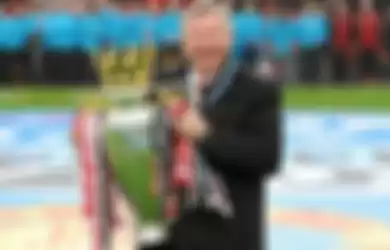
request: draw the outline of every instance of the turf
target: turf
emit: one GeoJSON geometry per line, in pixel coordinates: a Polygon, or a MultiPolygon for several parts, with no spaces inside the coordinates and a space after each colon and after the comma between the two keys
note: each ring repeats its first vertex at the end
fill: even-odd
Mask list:
{"type": "MultiPolygon", "coordinates": [[[[286,86],[284,89],[284,106],[290,109],[333,109],[374,110],[386,110],[390,109],[390,86],[377,86],[372,84],[367,86],[349,87],[314,87],[286,86]]],[[[103,92],[94,90],[69,88],[66,89],[31,88],[29,89],[13,89],[0,91],[0,109],[6,109],[47,108],[51,109],[62,108],[75,108],[84,105],[93,105],[99,102],[105,102],[105,105],[115,105],[115,103],[107,102],[106,96],[102,95],[103,92]]],[[[123,91],[131,91],[131,89],[123,91]]]]}
{"type": "Polygon", "coordinates": [[[333,87],[320,87],[316,88],[314,87],[310,88],[306,87],[288,87],[285,89],[284,104],[286,108],[293,109],[320,109],[340,111],[347,110],[355,110],[382,111],[386,111],[390,110],[390,100],[389,96],[390,92],[390,87],[370,85],[369,86],[347,87],[341,87],[337,88],[333,87]]]}

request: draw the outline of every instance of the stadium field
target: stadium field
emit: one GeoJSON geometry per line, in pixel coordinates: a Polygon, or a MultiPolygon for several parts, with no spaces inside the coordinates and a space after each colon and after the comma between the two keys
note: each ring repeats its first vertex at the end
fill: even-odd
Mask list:
{"type": "MultiPolygon", "coordinates": [[[[291,236],[292,240],[283,242],[299,242],[301,237],[305,237],[305,246],[316,247],[324,245],[323,249],[331,249],[327,247],[333,242],[333,238],[323,237],[321,233],[324,227],[332,227],[332,231],[337,230],[337,238],[342,238],[346,245],[344,249],[387,249],[389,245],[388,241],[384,241],[389,233],[388,227],[369,221],[361,221],[354,218],[332,217],[338,227],[343,226],[342,222],[353,222],[353,230],[334,228],[329,222],[329,214],[311,213],[289,210],[284,211],[272,210],[272,222],[288,225],[289,231],[282,227],[274,229],[273,235],[286,237],[291,236]],[[307,228],[304,234],[290,225],[296,225],[299,218],[299,228],[307,228]],[[367,248],[367,242],[361,243],[362,238],[374,242],[367,248]],[[308,234],[312,240],[308,243],[306,239],[308,234]],[[375,247],[370,246],[376,243],[375,247]],[[319,222],[324,222],[324,226],[319,222]]],[[[380,87],[370,85],[365,87],[331,88],[324,87],[316,88],[308,88],[291,86],[285,87],[284,98],[284,104],[287,109],[294,109],[332,111],[355,111],[390,112],[390,88],[380,87]]],[[[150,168],[145,167],[150,158],[147,153],[129,154],[129,149],[127,141],[121,134],[112,133],[109,139],[109,149],[115,166],[116,174],[119,183],[123,184],[124,190],[128,193],[136,187],[138,193],[132,195],[133,202],[137,202],[141,210],[141,214],[144,218],[157,219],[158,212],[154,203],[158,202],[151,193],[146,179],[150,174],[150,168]],[[133,163],[134,168],[127,167],[129,162],[133,163]]],[[[100,100],[99,93],[93,90],[57,89],[53,90],[45,89],[14,89],[0,92],[0,110],[13,112],[19,110],[41,111],[71,110],[84,105],[93,106],[100,100]]],[[[77,235],[83,235],[79,231],[83,229],[83,225],[75,224],[77,220],[70,224],[62,223],[59,227],[63,233],[72,232],[77,228],[77,235]]],[[[9,248],[8,242],[17,242],[9,233],[6,241],[1,244],[5,248],[9,248]]],[[[79,245],[75,241],[77,237],[65,236],[66,242],[72,242],[73,246],[79,245]]],[[[380,217],[380,213],[376,209],[384,205],[372,207],[372,213],[380,217]]],[[[271,245],[271,249],[286,249],[292,246],[275,246],[271,245]]],[[[58,216],[59,212],[40,212],[41,214],[58,216]]],[[[32,231],[38,231],[27,227],[24,234],[30,236],[32,231]]],[[[77,210],[74,207],[70,208],[71,213],[77,214],[77,210]]],[[[54,249],[42,245],[36,249],[54,249]]],[[[341,206],[337,199],[333,206],[341,206]]],[[[109,106],[123,105],[114,102],[109,106]]],[[[356,205],[353,209],[360,208],[364,205],[356,205]]],[[[361,204],[371,204],[363,200],[361,204]]],[[[20,239],[20,229],[17,235],[20,239]]],[[[349,223],[345,228],[350,229],[349,223]]],[[[321,203],[319,207],[326,207],[321,203]]],[[[46,227],[52,226],[48,222],[46,227]]],[[[30,225],[37,226],[35,222],[30,225]]],[[[345,212],[350,212],[349,207],[345,212]]],[[[137,102],[135,99],[129,102],[137,102]]],[[[364,214],[365,217],[372,214],[364,214]]],[[[56,242],[57,247],[61,243],[56,242]]],[[[43,227],[41,231],[47,228],[43,227]]],[[[54,221],[51,217],[50,221],[54,221]]]]}
{"type": "MultiPolygon", "coordinates": [[[[368,84],[352,87],[309,87],[287,86],[284,89],[284,103],[286,108],[293,109],[311,109],[315,108],[328,109],[333,109],[372,110],[386,110],[390,109],[390,88],[382,85],[368,84]]],[[[12,109],[19,108],[23,109],[30,108],[46,108],[50,109],[57,108],[73,108],[88,104],[89,100],[96,101],[101,98],[103,92],[94,90],[69,88],[65,89],[32,88],[22,89],[5,89],[0,92],[0,109],[12,109]]],[[[131,96],[131,90],[124,90],[129,92],[131,96]]]]}
{"type": "MultiPolygon", "coordinates": [[[[371,84],[357,87],[331,88],[329,87],[309,87],[287,86],[284,91],[284,104],[285,108],[294,110],[299,109],[308,110],[337,111],[364,111],[383,112],[390,111],[390,88],[380,87],[371,84]]],[[[123,184],[124,191],[132,194],[132,201],[141,207],[141,216],[154,220],[159,214],[157,210],[157,204],[150,204],[158,202],[150,191],[150,186],[146,185],[148,182],[147,178],[151,176],[151,168],[145,167],[150,159],[148,153],[133,154],[129,154],[129,148],[126,139],[120,134],[113,132],[109,138],[109,151],[115,166],[116,174],[119,183],[123,184]],[[141,166],[130,168],[128,167],[130,161],[133,166],[141,166]],[[136,186],[137,192],[132,192],[136,186]]],[[[108,99],[102,97],[102,93],[95,90],[81,89],[44,89],[32,88],[30,89],[13,89],[0,92],[0,110],[6,111],[25,110],[44,110],[53,111],[66,109],[71,110],[84,105],[92,106],[95,105],[102,106],[97,103],[108,99]]],[[[104,102],[111,107],[122,106],[123,103],[111,102],[104,102]]],[[[137,103],[137,99],[126,100],[126,107],[130,103],[137,103]]],[[[127,90],[130,94],[131,90],[127,90]]]]}

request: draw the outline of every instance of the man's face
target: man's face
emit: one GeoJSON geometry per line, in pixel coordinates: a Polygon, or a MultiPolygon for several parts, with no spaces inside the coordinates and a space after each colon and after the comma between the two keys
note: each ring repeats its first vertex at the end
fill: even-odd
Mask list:
{"type": "Polygon", "coordinates": [[[187,57],[196,68],[197,66],[200,70],[209,71],[216,70],[230,49],[231,37],[230,27],[222,15],[216,14],[211,12],[209,13],[188,18],[184,28],[183,49],[187,57]]]}

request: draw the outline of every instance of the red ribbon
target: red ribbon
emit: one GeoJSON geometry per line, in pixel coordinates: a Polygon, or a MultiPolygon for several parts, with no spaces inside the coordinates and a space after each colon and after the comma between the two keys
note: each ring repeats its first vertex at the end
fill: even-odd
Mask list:
{"type": "MultiPolygon", "coordinates": [[[[192,146],[190,141],[186,138],[182,136],[176,131],[174,135],[173,150],[173,179],[173,183],[176,188],[192,188],[194,183],[193,176],[194,178],[194,168],[193,164],[194,154],[192,146]]],[[[171,117],[173,121],[179,120],[185,113],[189,108],[189,102],[182,100],[177,102],[168,108],[168,112],[171,117]]]]}

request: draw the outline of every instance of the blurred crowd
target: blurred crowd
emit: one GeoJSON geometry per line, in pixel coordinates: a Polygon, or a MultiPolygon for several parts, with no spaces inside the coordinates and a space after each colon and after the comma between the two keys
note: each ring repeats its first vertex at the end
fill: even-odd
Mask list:
{"type": "MultiPolygon", "coordinates": [[[[164,44],[178,45],[180,40],[181,24],[181,10],[189,5],[191,0],[119,0],[107,2],[103,0],[0,0],[0,81],[3,86],[21,83],[71,83],[100,84],[102,72],[108,72],[107,67],[115,68],[108,71],[112,73],[123,71],[133,72],[137,70],[145,70],[145,58],[152,54],[140,52],[147,48],[162,48],[164,44]]],[[[235,14],[231,16],[234,39],[234,52],[241,60],[249,60],[247,51],[255,47],[265,55],[272,57],[280,68],[280,73],[287,81],[310,84],[345,84],[361,82],[384,82],[390,79],[390,0],[384,0],[249,0],[237,0],[229,2],[235,10],[235,14]]],[[[130,73],[128,81],[133,80],[130,73]]]]}

